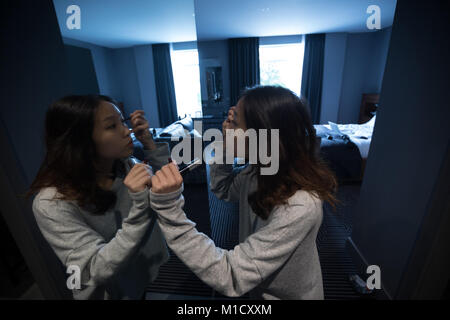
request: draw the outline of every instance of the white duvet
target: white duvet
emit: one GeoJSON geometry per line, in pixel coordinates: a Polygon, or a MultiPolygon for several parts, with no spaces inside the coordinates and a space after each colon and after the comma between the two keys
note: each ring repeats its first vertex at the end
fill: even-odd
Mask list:
{"type": "Polygon", "coordinates": [[[371,120],[363,124],[336,124],[329,121],[327,125],[321,125],[336,134],[342,134],[347,135],[352,142],[357,146],[360,152],[362,158],[367,158],[368,156],[374,126],[376,119],[375,115],[371,120]]]}

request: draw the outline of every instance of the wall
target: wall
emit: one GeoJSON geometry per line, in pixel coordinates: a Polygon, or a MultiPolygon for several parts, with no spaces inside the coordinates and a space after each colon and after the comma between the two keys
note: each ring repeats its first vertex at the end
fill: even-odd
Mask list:
{"type": "MultiPolygon", "coordinates": [[[[216,106],[206,106],[206,110],[204,107],[204,114],[211,114],[223,117],[222,112],[230,107],[230,88],[229,65],[229,56],[228,39],[223,40],[205,41],[198,41],[197,46],[199,54],[199,59],[201,90],[202,99],[205,107],[207,100],[207,93],[205,68],[215,61],[217,61],[222,67],[223,94],[224,94],[222,103],[216,106]]],[[[262,37],[260,39],[260,45],[271,44],[277,44],[290,43],[299,41],[303,41],[301,36],[295,35],[293,36],[284,36],[262,37]]]]}
{"type": "Polygon", "coordinates": [[[203,115],[212,114],[222,117],[223,110],[227,110],[229,108],[230,98],[230,89],[229,66],[229,53],[227,40],[219,40],[215,41],[198,41],[197,45],[199,57],[199,63],[201,87],[201,92],[203,107],[203,115]],[[206,106],[207,98],[206,77],[205,68],[210,65],[210,60],[216,60],[222,67],[223,98],[222,102],[216,106],[206,106]]]}
{"type": "Polygon", "coordinates": [[[129,114],[130,113],[137,109],[141,109],[142,107],[140,92],[140,86],[137,73],[133,47],[128,48],[113,49],[114,74],[120,86],[121,99],[120,101],[124,103],[125,112],[129,114]]]}
{"type": "MultiPolygon", "coordinates": [[[[444,11],[433,11],[431,2],[417,4],[405,1],[398,1],[381,93],[380,100],[381,107],[378,113],[358,205],[353,221],[351,240],[360,254],[355,255],[368,263],[381,266],[381,280],[385,289],[392,298],[409,298],[413,289],[417,287],[417,279],[405,278],[405,274],[410,268],[411,256],[417,246],[421,246],[425,252],[430,252],[440,246],[446,245],[446,255],[448,259],[448,243],[432,243],[437,230],[428,230],[425,239],[418,241],[423,225],[429,218],[430,209],[435,205],[432,201],[433,194],[443,192],[447,187],[447,197],[441,197],[442,201],[448,201],[448,183],[437,185],[438,178],[444,174],[443,169],[444,161],[449,151],[450,134],[449,129],[450,109],[448,105],[448,57],[450,53],[447,32],[450,23],[444,11]],[[399,290],[406,285],[410,286],[408,290],[399,290]]],[[[416,270],[421,270],[428,265],[425,258],[415,264],[416,270]]],[[[448,272],[439,276],[444,285],[448,279],[448,272]]],[[[441,212],[441,217],[446,215],[448,212],[441,212]]],[[[437,219],[434,224],[441,225],[437,219]]]]}
{"type": "Polygon", "coordinates": [[[119,101],[122,99],[121,95],[120,84],[117,79],[114,72],[113,49],[111,49],[80,41],[72,39],[67,38],[63,38],[64,44],[90,49],[92,56],[93,61],[98,83],[99,89],[100,94],[108,95],[119,101]]]}
{"type": "Polygon", "coordinates": [[[0,210],[40,289],[45,298],[58,299],[69,296],[65,281],[65,276],[55,255],[40,233],[31,210],[31,202],[21,196],[27,189],[34,178],[44,158],[45,148],[43,139],[45,113],[51,102],[71,92],[64,47],[52,1],[39,0],[33,1],[16,0],[12,6],[10,2],[1,2],[0,12],[2,23],[1,40],[3,44],[1,60],[2,82],[0,87],[2,99],[2,108],[0,108],[0,136],[2,155],[0,159],[0,179],[1,193],[0,210]]]}
{"type": "Polygon", "coordinates": [[[357,34],[349,34],[347,40],[347,45],[344,69],[340,104],[338,120],[341,123],[357,123],[359,115],[361,99],[363,93],[379,93],[381,90],[381,82],[385,64],[391,28],[376,32],[372,32],[357,34]]]}
{"type": "MultiPolygon", "coordinates": [[[[36,25],[36,31],[32,37],[24,26],[28,26],[31,31],[33,19],[24,23],[26,15],[13,24],[11,18],[7,20],[12,35],[7,38],[7,31],[2,32],[6,45],[2,47],[2,107],[0,113],[5,125],[21,166],[28,182],[33,180],[45,153],[43,138],[45,113],[51,102],[72,91],[68,74],[65,51],[55,19],[52,5],[46,5],[41,9],[43,16],[38,18],[43,24],[36,25]],[[44,35],[46,28],[48,33],[44,35]]],[[[35,7],[43,1],[38,1],[35,7]]],[[[10,7],[12,14],[16,13],[10,7]]]]}
{"type": "MultiPolygon", "coordinates": [[[[324,69],[322,95],[321,118],[320,123],[325,124],[329,121],[344,123],[357,123],[362,95],[364,93],[380,93],[382,80],[390,38],[391,28],[386,28],[380,31],[354,34],[342,33],[326,33],[324,60],[324,69]]],[[[202,100],[207,100],[205,73],[205,66],[209,59],[215,59],[222,65],[224,97],[224,102],[217,107],[206,107],[203,114],[215,114],[221,116],[221,112],[229,105],[229,70],[228,47],[227,40],[218,40],[216,41],[199,41],[198,45],[200,69],[202,100]]],[[[260,43],[263,44],[268,41],[279,42],[291,37],[265,37],[260,39],[260,43]]]]}
{"type": "Polygon", "coordinates": [[[98,83],[92,57],[91,51],[88,49],[70,45],[65,45],[65,50],[68,63],[68,70],[72,88],[73,88],[73,94],[98,94],[99,92],[98,83]]]}
{"type": "Polygon", "coordinates": [[[118,101],[124,103],[125,110],[128,114],[138,108],[145,110],[150,127],[160,127],[158,109],[157,105],[153,63],[153,57],[151,45],[144,45],[126,48],[116,49],[111,49],[72,39],[64,38],[65,44],[91,49],[95,69],[98,81],[99,92],[112,97],[118,101]]]}
{"type": "Polygon", "coordinates": [[[332,33],[326,34],[324,58],[324,71],[323,78],[321,120],[320,123],[326,123],[330,121],[342,123],[357,123],[359,114],[361,99],[363,93],[379,93],[381,89],[382,80],[390,38],[391,28],[387,28],[376,32],[359,33],[355,34],[347,33],[332,33]]]}
{"type": "MultiPolygon", "coordinates": [[[[383,74],[390,37],[391,27],[375,32],[354,34],[340,33],[326,33],[324,60],[324,70],[322,96],[321,123],[326,123],[330,121],[342,123],[357,123],[362,93],[380,92],[383,74]]],[[[110,95],[119,101],[123,101],[128,113],[138,107],[146,111],[151,127],[159,127],[159,122],[153,68],[153,59],[151,45],[146,45],[120,49],[110,49],[70,39],[64,39],[65,43],[91,49],[97,75],[100,93],[110,95]]],[[[222,67],[224,98],[222,103],[214,106],[206,106],[203,113],[222,116],[222,112],[229,107],[229,69],[228,46],[227,40],[197,42],[199,61],[202,101],[207,101],[207,95],[205,73],[205,68],[211,60],[217,60],[222,67]]],[[[266,37],[261,39],[262,43],[268,40],[282,40],[287,37],[266,37]]]]}

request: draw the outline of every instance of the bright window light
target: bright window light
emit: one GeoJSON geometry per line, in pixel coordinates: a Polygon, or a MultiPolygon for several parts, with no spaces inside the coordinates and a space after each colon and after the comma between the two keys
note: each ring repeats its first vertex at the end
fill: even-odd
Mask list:
{"type": "Polygon", "coordinates": [[[198,51],[195,49],[191,49],[187,50],[171,50],[171,58],[174,80],[175,91],[178,115],[183,118],[186,115],[201,117],[202,114],[199,65],[198,51]]]}
{"type": "Polygon", "coordinates": [[[304,42],[300,43],[279,44],[269,45],[260,45],[259,49],[260,63],[260,81],[261,85],[279,85],[288,88],[300,97],[303,60],[304,52],[304,42]]]}

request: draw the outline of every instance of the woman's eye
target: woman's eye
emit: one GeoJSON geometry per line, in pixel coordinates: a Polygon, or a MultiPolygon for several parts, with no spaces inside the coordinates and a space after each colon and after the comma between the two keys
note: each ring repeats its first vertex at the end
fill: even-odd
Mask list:
{"type": "Polygon", "coordinates": [[[110,126],[105,129],[114,129],[116,126],[116,124],[114,124],[110,126]]]}

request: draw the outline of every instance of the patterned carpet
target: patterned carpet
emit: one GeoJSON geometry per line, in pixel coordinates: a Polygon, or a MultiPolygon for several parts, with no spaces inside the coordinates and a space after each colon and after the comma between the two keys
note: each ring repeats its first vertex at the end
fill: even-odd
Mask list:
{"type": "MultiPolygon", "coordinates": [[[[190,271],[178,257],[170,250],[170,260],[160,268],[159,274],[155,281],[147,287],[147,292],[153,292],[171,294],[195,296],[199,296],[199,300],[203,297],[212,297],[214,291],[210,287],[202,282],[194,273],[190,271]]],[[[211,232],[209,210],[208,191],[205,183],[201,184],[194,184],[185,184],[183,195],[185,199],[185,205],[184,209],[188,217],[197,224],[196,229],[211,237],[211,232]]]]}
{"type": "MultiPolygon", "coordinates": [[[[334,213],[326,203],[324,207],[324,215],[323,222],[318,234],[317,243],[322,269],[325,299],[347,300],[352,299],[360,299],[359,295],[353,290],[347,276],[357,272],[350,258],[344,251],[346,238],[351,234],[352,220],[359,195],[360,185],[341,185],[337,196],[341,203],[334,213]]],[[[226,249],[231,249],[238,244],[238,203],[228,203],[220,200],[203,184],[185,185],[184,195],[186,200],[185,209],[188,216],[197,224],[197,228],[212,238],[217,246],[226,249]],[[206,212],[210,212],[209,218],[206,212]]],[[[196,296],[200,299],[225,298],[202,282],[171,252],[170,261],[161,267],[159,276],[148,288],[148,292],[154,292],[178,295],[196,296]]],[[[207,180],[209,183],[209,171],[207,167],[207,180]]]]}
{"type": "Polygon", "coordinates": [[[348,276],[357,272],[351,259],[345,251],[345,242],[347,237],[351,235],[352,219],[357,200],[358,200],[360,185],[343,185],[339,187],[338,198],[342,203],[337,207],[336,212],[333,212],[331,207],[326,202],[323,212],[324,215],[322,225],[319,230],[316,242],[319,253],[322,271],[325,299],[345,300],[350,299],[360,299],[359,295],[354,291],[348,279],[348,276]]]}

